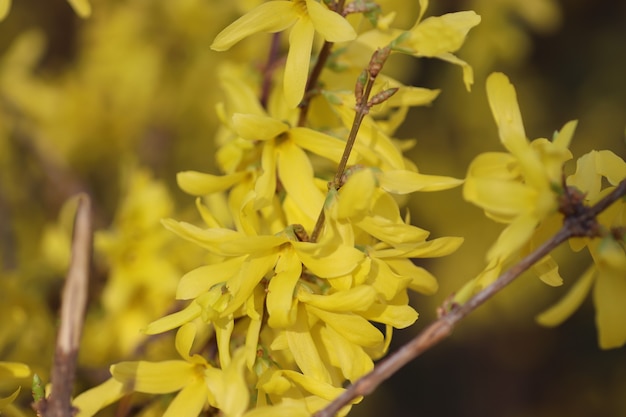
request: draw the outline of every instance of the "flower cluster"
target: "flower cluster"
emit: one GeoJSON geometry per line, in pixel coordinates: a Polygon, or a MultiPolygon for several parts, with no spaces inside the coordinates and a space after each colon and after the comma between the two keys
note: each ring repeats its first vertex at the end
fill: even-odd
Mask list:
{"type": "MultiPolygon", "coordinates": [[[[554,137],[552,141],[544,138],[529,141],[526,136],[514,88],[503,73],[493,73],[487,80],[487,93],[491,110],[497,125],[500,139],[508,152],[490,152],[481,154],[473,160],[469,167],[463,191],[465,199],[483,208],[487,216],[496,221],[508,224],[487,254],[488,267],[456,297],[461,300],[489,284],[498,277],[504,265],[515,257],[523,246],[529,242],[539,224],[558,211],[558,194],[562,189],[562,166],[572,156],[568,148],[576,126],[576,121],[568,122],[554,137]]],[[[548,266],[554,262],[547,256],[535,269],[552,271],[548,266]]],[[[559,285],[559,281],[547,273],[542,275],[545,281],[559,285]]]]}
{"type": "MultiPolygon", "coordinates": [[[[613,190],[618,183],[626,178],[626,162],[610,151],[593,151],[577,159],[577,172],[564,180],[563,166],[572,156],[568,148],[576,126],[576,121],[570,121],[550,140],[542,138],[529,142],[526,136],[514,88],[504,74],[494,73],[487,79],[487,92],[490,106],[499,131],[500,140],[508,152],[481,153],[470,165],[463,190],[465,199],[483,208],[487,216],[496,221],[508,224],[487,254],[487,266],[481,274],[466,285],[456,296],[456,302],[464,302],[473,294],[493,282],[499,275],[505,265],[545,240],[555,232],[568,214],[562,203],[569,203],[571,187],[582,196],[581,204],[592,205],[613,190]],[[602,188],[603,177],[610,186],[602,188]]],[[[570,245],[576,252],[588,247],[593,263],[565,297],[554,306],[538,316],[538,322],[546,326],[557,326],[578,308],[593,285],[593,292],[600,347],[605,348],[622,347],[626,342],[626,330],[622,324],[626,318],[626,311],[623,307],[623,298],[626,294],[626,270],[624,202],[620,201],[598,216],[600,230],[595,231],[597,236],[570,239],[570,245]]],[[[547,285],[560,286],[563,282],[556,263],[549,254],[532,268],[547,285]]]]}
{"type": "Polygon", "coordinates": [[[130,391],[160,394],[179,391],[164,413],[168,416],[196,416],[204,407],[215,407],[228,416],[276,415],[277,409],[289,410],[290,415],[309,415],[335,399],[346,382],[352,382],[372,369],[374,360],[386,354],[394,328],[408,327],[419,315],[409,304],[408,289],[431,295],[437,288],[435,277],[410,259],[441,257],[455,251],[463,239],[455,237],[429,238],[429,232],[410,224],[408,215],[403,217],[395,195],[449,189],[463,182],[450,177],[421,174],[402,154],[403,147],[392,135],[410,106],[429,104],[438,92],[404,85],[379,73],[388,55],[395,52],[441,58],[463,66],[467,86],[471,85],[470,67],[452,55],[462,44],[467,32],[481,20],[474,12],[462,12],[421,20],[428,2],[423,1],[419,20],[409,32],[392,29],[381,20],[359,36],[341,13],[342,1],[328,5],[311,0],[265,2],[219,33],[211,47],[223,51],[254,32],[276,32],[291,28],[284,72],[277,72],[267,100],[263,100],[248,69],[232,64],[221,69],[218,80],[225,96],[217,111],[223,125],[218,134],[217,160],[223,176],[188,170],[177,175],[180,188],[195,196],[204,226],[169,219],[162,221],[166,228],[207,251],[209,262],[185,274],[178,283],[176,299],[188,300],[185,308],[147,325],[146,332],[153,335],[177,328],[176,348],[182,360],[124,362],[111,366],[112,379],[76,398],[74,404],[85,417],[130,391]],[[365,71],[346,65],[329,65],[320,81],[306,78],[315,32],[328,43],[356,40],[344,46],[347,55],[356,44],[374,46],[382,39],[382,49],[375,52],[365,71]],[[357,86],[354,98],[338,82],[346,73],[354,74],[357,86]],[[337,170],[334,181],[326,180],[337,170]],[[351,154],[344,150],[354,144],[351,154]]]}

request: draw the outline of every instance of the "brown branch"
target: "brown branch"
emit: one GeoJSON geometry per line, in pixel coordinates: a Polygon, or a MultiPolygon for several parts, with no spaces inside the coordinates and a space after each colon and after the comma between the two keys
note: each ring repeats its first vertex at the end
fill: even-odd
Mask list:
{"type": "MultiPolygon", "coordinates": [[[[356,103],[355,114],[353,121],[340,162],[333,180],[329,185],[329,189],[339,190],[351,152],[356,141],[357,135],[363,120],[369,112],[371,107],[376,104],[369,100],[370,95],[376,79],[391,51],[390,46],[376,50],[373,54],[367,68],[362,75],[358,78],[355,89],[356,103]]],[[[324,207],[322,207],[314,228],[310,236],[310,242],[316,242],[323,228],[325,221],[324,207]]]]}
{"type": "MultiPolygon", "coordinates": [[[[329,57],[334,43],[332,42],[325,41],[319,53],[315,64],[307,81],[304,94],[303,99],[299,106],[300,110],[297,126],[301,127],[305,126],[310,105],[310,102],[314,94],[313,93],[317,85],[318,81],[323,69],[324,68],[329,57]]],[[[345,0],[338,0],[332,10],[341,15],[343,11],[345,3],[345,0]]]]}
{"type": "Polygon", "coordinates": [[[358,380],[350,386],[338,397],[325,408],[316,413],[314,417],[333,417],[340,409],[349,404],[358,397],[370,394],[383,382],[408,363],[449,336],[452,332],[457,323],[512,282],[524,272],[547,255],[562,243],[572,237],[586,236],[593,235],[598,229],[596,216],[626,194],[626,178],[608,195],[591,207],[586,207],[580,202],[575,215],[566,217],[560,230],[551,238],[504,273],[490,285],[475,295],[462,306],[457,305],[423,330],[413,339],[384,360],[378,363],[373,371],[358,380]]]}
{"type": "Polygon", "coordinates": [[[54,362],[51,373],[51,381],[52,385],[49,397],[35,405],[39,414],[45,417],[68,417],[74,414],[71,402],[79,346],[85,313],[93,240],[91,203],[90,199],[85,193],[79,196],[77,211],[75,219],[71,261],[63,291],[60,315],[60,327],[58,332],[54,362]]]}
{"type": "Polygon", "coordinates": [[[271,90],[273,73],[276,68],[279,61],[280,44],[281,34],[282,33],[278,32],[273,34],[267,61],[262,72],[262,81],[260,98],[260,102],[263,108],[267,108],[269,97],[271,90]]]}

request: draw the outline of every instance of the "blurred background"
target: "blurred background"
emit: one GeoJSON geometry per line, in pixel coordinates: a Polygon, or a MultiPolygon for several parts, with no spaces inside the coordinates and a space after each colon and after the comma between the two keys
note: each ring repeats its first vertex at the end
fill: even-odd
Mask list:
{"type": "MultiPolygon", "coordinates": [[[[28,362],[46,381],[51,362],[59,292],[67,269],[74,193],[87,190],[94,198],[97,228],[95,269],[81,359],[81,389],[99,382],[111,362],[138,357],[156,358],[168,356],[168,343],[145,343],[136,330],[176,307],[170,303],[179,277],[200,263],[203,253],[163,230],[159,218],[197,219],[192,198],[176,188],[175,173],[186,169],[216,173],[214,135],[219,122],[214,108],[221,95],[215,78],[220,64],[228,59],[262,67],[271,36],[258,35],[223,54],[208,49],[215,35],[236,17],[258,4],[256,0],[92,1],[93,15],[82,21],[64,0],[24,0],[14,3],[7,18],[0,23],[0,323],[0,360],[28,362]]],[[[470,94],[464,88],[460,69],[438,61],[393,57],[387,70],[407,84],[443,90],[433,106],[412,109],[397,137],[418,139],[409,155],[423,173],[463,177],[471,160],[480,152],[502,150],[485,96],[484,80],[491,71],[504,71],[516,87],[528,138],[550,137],[570,119],[580,120],[571,148],[575,158],[593,149],[608,149],[626,158],[626,2],[615,0],[432,0],[427,16],[472,9],[483,17],[458,55],[473,66],[476,80],[470,94]]],[[[539,328],[533,318],[561,297],[590,261],[585,255],[564,248],[556,253],[565,286],[552,289],[528,274],[463,322],[450,339],[407,366],[351,412],[355,416],[481,416],[485,417],[552,416],[626,416],[626,354],[623,348],[604,352],[598,348],[591,299],[559,329],[539,328]]],[[[443,192],[414,195],[409,202],[413,223],[432,231],[432,236],[465,236],[465,243],[455,255],[422,263],[440,279],[440,292],[432,297],[414,296],[413,303],[421,317],[413,327],[396,333],[392,351],[434,319],[437,306],[484,268],[484,254],[502,227],[486,219],[481,210],[463,202],[460,188],[443,192]]],[[[395,25],[408,29],[418,16],[417,2],[382,0],[383,10],[401,10],[395,25]]],[[[27,409],[29,389],[24,389],[19,398],[27,409]]],[[[0,380],[0,395],[13,391],[0,380]]]]}

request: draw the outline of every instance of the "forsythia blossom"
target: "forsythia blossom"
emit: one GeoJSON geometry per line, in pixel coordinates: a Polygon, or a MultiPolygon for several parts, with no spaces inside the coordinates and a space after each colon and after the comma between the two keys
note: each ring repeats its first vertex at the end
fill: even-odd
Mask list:
{"type": "MultiPolygon", "coordinates": [[[[427,270],[414,264],[412,259],[444,256],[456,250],[463,240],[455,236],[430,239],[429,232],[409,223],[393,195],[449,189],[463,182],[451,177],[421,174],[412,162],[405,159],[397,142],[391,136],[410,106],[431,103],[439,91],[406,87],[382,75],[372,94],[384,94],[369,107],[389,99],[389,108],[400,109],[398,117],[385,110],[362,118],[357,140],[339,184],[329,188],[326,179],[342,159],[346,136],[355,118],[355,99],[346,94],[343,86],[325,92],[326,106],[312,107],[305,121],[297,107],[305,91],[314,32],[318,32],[328,42],[353,40],[357,34],[344,17],[314,0],[276,1],[263,3],[219,33],[211,48],[222,51],[255,32],[276,32],[292,27],[283,83],[273,85],[263,102],[249,80],[242,81],[236,66],[223,67],[218,76],[225,100],[216,107],[223,126],[218,133],[218,164],[224,176],[186,170],[176,177],[182,190],[198,197],[197,204],[204,226],[166,218],[163,226],[206,251],[208,263],[185,274],[178,283],[176,294],[184,308],[150,323],[145,330],[149,335],[177,329],[176,348],[182,360],[124,362],[111,366],[112,379],[78,397],[74,403],[85,417],[130,391],[160,394],[177,392],[165,415],[195,416],[207,407],[218,408],[226,416],[310,415],[324,407],[343,391],[342,387],[369,372],[388,349],[394,329],[410,326],[419,316],[409,304],[408,289],[430,295],[438,289],[437,281],[427,270]],[[196,334],[204,335],[205,344],[191,346],[196,334]]],[[[420,49],[413,55],[447,57],[460,47],[469,29],[480,21],[473,13],[444,18],[441,25],[423,20],[407,45],[420,49]],[[436,33],[448,40],[441,46],[436,33]]]]}
{"type": "MultiPolygon", "coordinates": [[[[514,88],[505,75],[501,73],[494,73],[487,78],[487,93],[491,110],[497,125],[501,142],[509,152],[490,152],[481,154],[473,160],[469,167],[463,191],[464,198],[484,209],[487,216],[496,221],[508,224],[488,253],[487,258],[488,266],[478,279],[468,285],[456,299],[467,297],[472,292],[489,284],[498,276],[504,263],[510,260],[523,246],[529,242],[539,224],[558,211],[558,193],[561,188],[562,165],[572,157],[568,147],[576,126],[576,121],[568,122],[555,136],[552,141],[542,138],[530,142],[526,136],[514,88]]],[[[546,264],[552,262],[549,257],[541,261],[546,264]]]]}
{"type": "Polygon", "coordinates": [[[314,34],[319,33],[326,40],[330,42],[339,42],[350,41],[356,37],[355,31],[345,19],[314,0],[278,0],[264,3],[240,18],[225,29],[218,35],[211,46],[213,50],[224,51],[242,39],[257,32],[279,32],[291,27],[289,39],[290,46],[285,67],[284,82],[285,100],[292,107],[296,107],[302,99],[307,79],[314,34]]]}

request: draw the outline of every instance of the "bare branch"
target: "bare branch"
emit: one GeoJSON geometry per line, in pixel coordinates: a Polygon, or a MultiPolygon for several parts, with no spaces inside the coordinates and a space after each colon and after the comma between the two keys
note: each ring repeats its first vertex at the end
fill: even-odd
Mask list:
{"type": "Polygon", "coordinates": [[[75,220],[71,262],[63,291],[60,315],[60,326],[58,334],[54,362],[51,374],[51,380],[52,384],[50,396],[45,400],[35,405],[39,414],[48,417],[68,417],[74,414],[71,403],[71,398],[74,382],[76,365],[86,306],[93,239],[91,203],[89,197],[83,193],[79,198],[75,220]]]}

